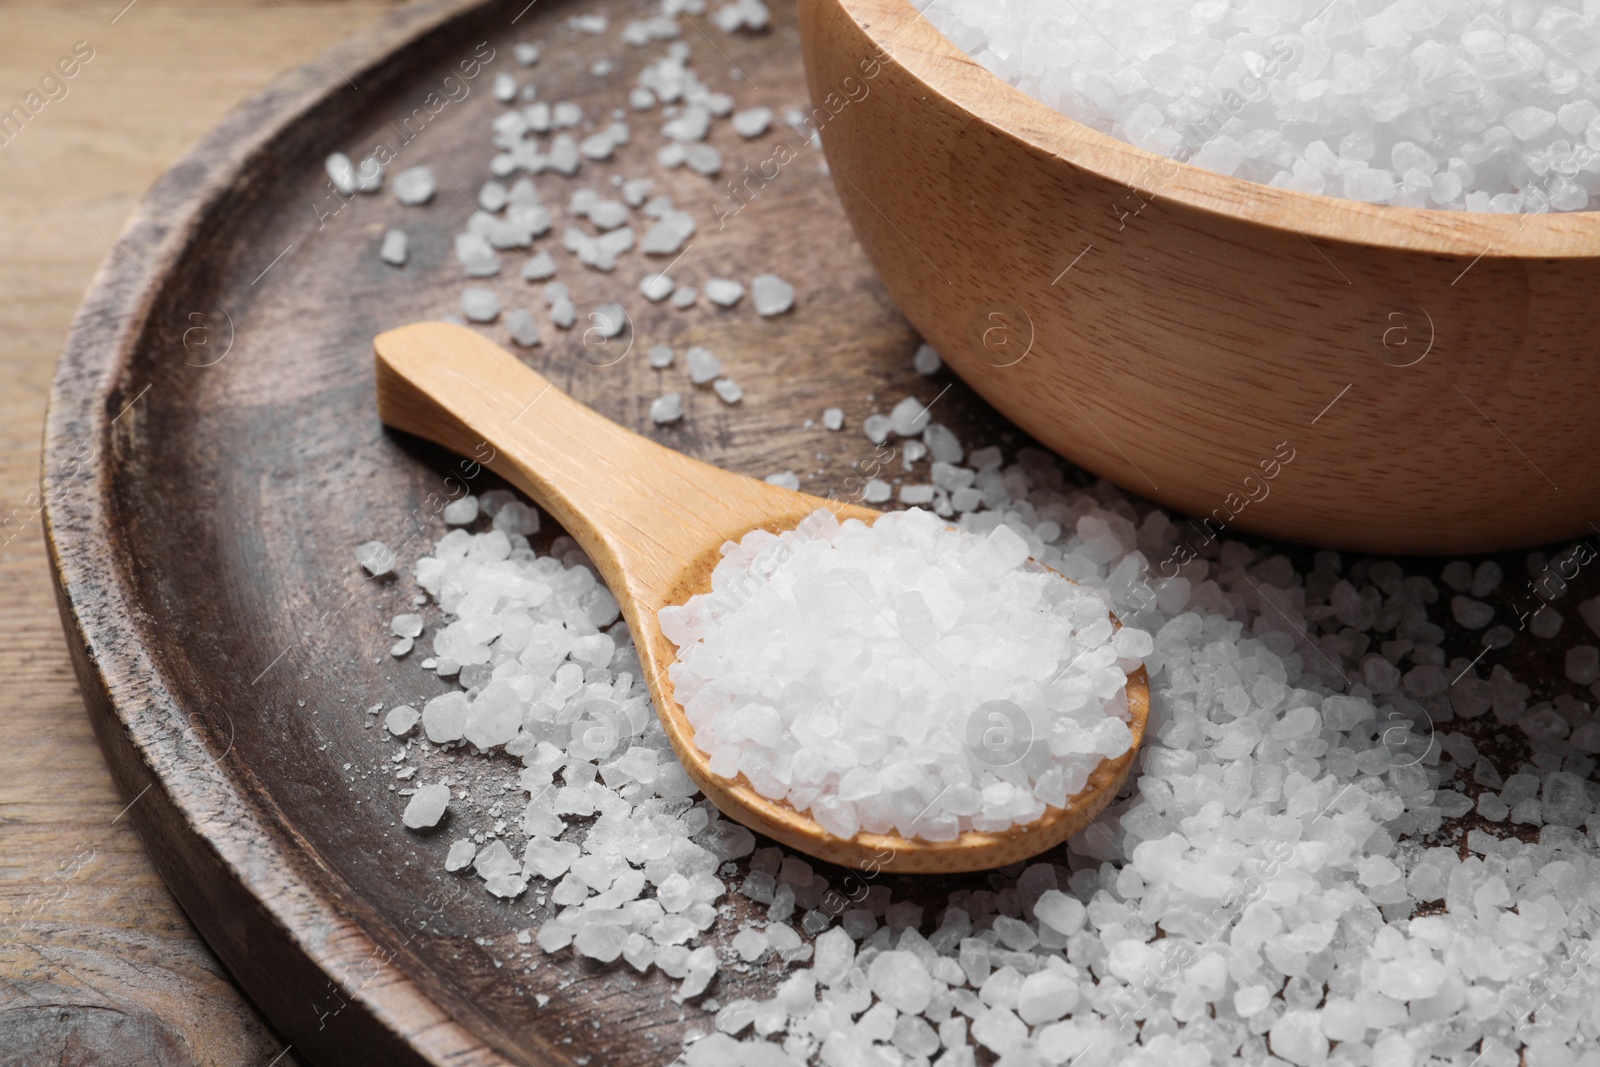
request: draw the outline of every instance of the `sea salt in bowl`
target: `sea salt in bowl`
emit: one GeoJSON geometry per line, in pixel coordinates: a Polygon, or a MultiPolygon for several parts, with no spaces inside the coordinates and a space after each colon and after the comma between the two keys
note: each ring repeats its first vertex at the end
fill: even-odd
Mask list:
{"type": "Polygon", "coordinates": [[[1595,337],[1600,336],[1600,215],[1590,212],[1514,216],[1374,205],[1264,186],[1173,161],[1093,130],[1028,97],[978,65],[902,0],[800,0],[802,42],[814,106],[807,123],[819,130],[844,208],[890,294],[915,326],[971,386],[1030,435],[1088,469],[1191,516],[1202,537],[1233,529],[1340,548],[1396,553],[1483,552],[1540,543],[1586,532],[1600,501],[1600,421],[1591,416],[1600,376],[1595,337]]]}

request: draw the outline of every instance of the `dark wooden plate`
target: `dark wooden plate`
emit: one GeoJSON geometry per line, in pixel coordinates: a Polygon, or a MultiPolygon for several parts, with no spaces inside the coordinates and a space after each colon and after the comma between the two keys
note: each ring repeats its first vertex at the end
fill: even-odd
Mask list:
{"type": "MultiPolygon", "coordinates": [[[[409,566],[445,529],[436,511],[463,476],[455,458],[381,430],[374,411],[370,338],[395,324],[457,312],[464,283],[451,246],[487,173],[492,73],[506,69],[598,117],[622,105],[637,68],[666,49],[616,44],[617,25],[655,12],[655,0],[520,1],[479,5],[452,1],[404,9],[246,104],[154,185],[99,274],[74,325],[56,380],[46,437],[47,531],[78,672],[107,758],[157,865],[201,932],[304,1059],[324,1064],[667,1064],[708,1016],[670,1001],[675,982],[534,951],[515,938],[547,915],[532,893],[509,905],[442,865],[453,831],[486,829],[493,810],[459,809],[445,832],[423,837],[402,830],[390,745],[365,708],[428,697],[442,686],[412,658],[390,659],[387,619],[410,606],[409,566]],[[428,162],[444,180],[427,209],[401,207],[388,191],[338,206],[321,169],[326,154],[395,144],[429,93],[456,95],[399,152],[392,170],[428,162]],[[402,577],[365,581],[352,552],[373,537],[399,547],[402,577]],[[398,271],[378,260],[382,232],[395,224],[411,233],[412,263],[398,271]],[[571,13],[600,9],[613,30],[599,39],[568,27],[571,13]],[[545,56],[530,73],[513,65],[512,43],[542,40],[545,56]],[[461,75],[483,41],[495,56],[468,82],[461,75]],[[609,78],[590,73],[602,57],[619,64],[609,78]]],[[[792,468],[810,491],[850,493],[880,468],[900,470],[858,432],[865,415],[916,394],[967,442],[1025,443],[957,381],[912,372],[913,333],[891,305],[851,234],[817,151],[785,124],[748,143],[719,123],[720,179],[657,168],[659,114],[629,117],[633,137],[616,162],[538,181],[548,203],[614,175],[648,176],[699,219],[700,232],[673,275],[686,282],[774,270],[797,285],[799,310],[774,320],[701,306],[685,313],[642,300],[636,284],[658,266],[631,254],[611,277],[577,267],[553,235],[546,240],[581,306],[617,295],[633,313],[633,351],[619,361],[547,326],[539,287],[521,281],[515,252],[493,284],[507,307],[530,306],[543,323],[546,343],[527,357],[545,375],[607,416],[699,457],[758,476],[792,468]],[[658,342],[712,347],[747,393],[737,408],[689,386],[684,370],[651,371],[643,351],[658,342]],[[648,421],[648,401],[669,389],[685,393],[690,422],[659,430],[648,421]],[[849,430],[833,435],[820,426],[823,407],[844,406],[849,430]]],[[[777,4],[770,33],[727,35],[700,17],[684,33],[702,80],[746,106],[806,103],[792,9],[777,4]]],[[[514,760],[437,758],[486,790],[509,783],[507,817],[517,818],[514,760]]],[[[724,1000],[771,991],[779,971],[724,969],[711,994],[724,1000]]],[[[988,885],[982,874],[963,879],[886,879],[897,897],[935,901],[955,887],[988,885]]],[[[1560,679],[1560,648],[1522,640],[1517,664],[1560,679]]]]}
{"type": "MultiPolygon", "coordinates": [[[[441,684],[412,658],[391,660],[386,619],[410,606],[409,565],[446,529],[436,512],[457,460],[381,429],[374,408],[370,338],[399,323],[457,313],[464,279],[451,248],[489,171],[492,74],[504,69],[599,118],[625,103],[636,69],[667,49],[618,44],[619,24],[657,11],[655,0],[442,3],[404,9],[248,102],[154,186],[104,265],[78,316],[58,373],[47,432],[48,529],[79,674],[107,757],[158,866],[197,926],[297,1052],[315,1063],[549,1064],[666,1064],[678,1054],[682,1032],[709,1019],[670,1001],[675,982],[539,955],[513,936],[544,918],[531,893],[509,906],[442,866],[453,828],[484,829],[493,819],[477,810],[431,838],[401,830],[391,755],[366,707],[432,695],[441,684]],[[419,162],[434,166],[441,188],[426,209],[402,207],[389,190],[339,206],[321,168],[329,151],[361,152],[382,141],[398,150],[391,172],[419,162]],[[364,581],[352,551],[371,537],[399,547],[402,577],[364,581]],[[411,263],[398,271],[377,257],[383,230],[398,224],[411,234],[411,263]],[[410,142],[398,131],[430,92],[456,96],[410,142]],[[599,9],[611,18],[604,38],[569,29],[570,14],[599,9]],[[541,40],[544,58],[530,71],[515,66],[512,43],[541,40]],[[495,57],[470,81],[459,68],[486,40],[495,57]],[[619,64],[609,78],[589,73],[601,57],[619,64]]],[[[546,342],[527,357],[541,372],[606,415],[699,457],[758,476],[792,468],[811,490],[850,492],[886,462],[859,432],[863,417],[913,393],[930,402],[953,378],[920,378],[910,366],[917,340],[882,290],[849,230],[821,157],[780,115],[807,101],[792,8],[777,4],[769,33],[728,35],[701,16],[683,33],[702,81],[780,113],[768,135],[745,142],[720,122],[713,141],[726,155],[719,179],[655,166],[660,112],[629,115],[632,138],[612,162],[536,179],[547,203],[564,205],[571,188],[610,189],[610,175],[651,176],[701,227],[673,276],[688,283],[774,271],[796,285],[798,312],[774,319],[701,305],[686,312],[644,301],[636,283],[663,263],[630,253],[609,277],[581,267],[560,246],[561,220],[537,246],[551,249],[580,306],[615,294],[632,313],[634,350],[619,362],[548,326],[540,287],[521,280],[515,251],[490,286],[540,319],[546,342]],[[720,354],[747,397],[735,408],[688,384],[681,351],[698,342],[720,354]],[[692,425],[651,430],[648,402],[665,390],[683,391],[692,425]],[[644,350],[664,341],[681,353],[670,372],[651,371],[644,350]],[[823,407],[845,407],[847,432],[823,429],[823,407]],[[771,181],[745,180],[765,163],[771,181]]],[[[999,434],[997,418],[957,382],[934,410],[967,439],[999,434]]],[[[725,1000],[773,988],[777,972],[725,973],[712,993],[725,1000]]],[[[514,760],[476,762],[487,782],[515,782],[514,760]]]]}

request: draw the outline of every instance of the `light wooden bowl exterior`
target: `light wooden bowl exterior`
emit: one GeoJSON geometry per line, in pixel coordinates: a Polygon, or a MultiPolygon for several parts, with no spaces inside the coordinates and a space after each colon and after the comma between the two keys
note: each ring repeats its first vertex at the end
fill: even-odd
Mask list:
{"type": "Polygon", "coordinates": [[[1600,501],[1599,424],[1596,420],[1600,213],[1518,216],[1392,208],[1274,189],[1170,161],[1077,124],[1002,82],[958,50],[904,0],[800,0],[802,41],[814,112],[836,186],[860,241],[904,314],[971,386],[1036,439],[1105,478],[1194,516],[1195,540],[1239,530],[1334,547],[1397,553],[1473,553],[1529,545],[1589,532],[1600,501]]]}

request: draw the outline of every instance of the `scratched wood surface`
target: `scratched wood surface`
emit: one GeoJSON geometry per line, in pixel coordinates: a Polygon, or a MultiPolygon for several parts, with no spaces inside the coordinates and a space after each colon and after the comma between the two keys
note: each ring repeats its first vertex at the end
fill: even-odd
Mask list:
{"type": "MultiPolygon", "coordinates": [[[[4,787],[33,844],[6,857],[10,900],[45,899],[61,861],[72,886],[101,886],[73,915],[109,924],[105,934],[30,932],[29,950],[48,955],[62,942],[103,944],[98,996],[141,996],[181,1040],[149,1026],[147,1047],[186,1043],[188,1062],[265,1062],[288,1042],[312,1063],[667,1064],[703,1016],[673,1004],[668,980],[535,953],[516,938],[550,913],[534,892],[509,905],[442,867],[453,832],[418,837],[400,829],[395,753],[364,709],[430,696],[440,685],[417,661],[388,659],[387,619],[411,604],[408,580],[363,581],[353,547],[376,536],[399,548],[402,573],[444,529],[435,507],[459,466],[451,456],[378,427],[371,374],[371,337],[388,326],[458,311],[463,280],[449,247],[487,170],[490,77],[518,39],[543,40],[546,55],[533,74],[543,99],[573,99],[598,116],[618,105],[643,55],[567,27],[572,11],[602,9],[615,25],[656,7],[645,0],[556,0],[510,23],[524,3],[407,8],[321,55],[227,120],[151,190],[85,301],[57,378],[46,444],[51,535],[87,720],[75,709],[59,637],[39,619],[45,584],[36,535],[13,573],[39,587],[14,625],[47,667],[5,713],[39,770],[4,787]],[[402,208],[387,193],[338,206],[320,174],[328,151],[366,149],[483,42],[494,52],[469,95],[442,111],[399,163],[428,162],[445,180],[428,209],[402,208]],[[229,988],[215,963],[154,884],[129,825],[195,924],[282,1037],[270,1037],[237,997],[200,1012],[229,988]],[[90,816],[47,814],[84,790],[97,797],[91,814],[108,828],[124,867],[106,874],[99,858],[73,870],[90,816]],[[413,261],[398,272],[377,259],[379,238],[393,224],[410,230],[413,261]],[[145,959],[161,960],[174,1000],[145,993],[145,959]],[[140,956],[117,937],[153,938],[171,953],[140,956]],[[86,748],[88,722],[96,729],[112,774],[86,748]],[[598,58],[619,62],[618,77],[589,74],[598,58]]],[[[906,394],[922,397],[965,441],[1027,442],[950,375],[921,379],[909,366],[916,341],[855,242],[819,155],[784,127],[748,144],[718,130],[728,177],[790,149],[778,177],[736,213],[722,183],[654,167],[657,122],[637,120],[617,163],[539,180],[548,203],[563,203],[571,189],[649,173],[702,227],[673,276],[690,283],[773,270],[795,283],[800,308],[778,319],[646,304],[635,285],[656,266],[635,257],[609,276],[579,269],[555,247],[580,308],[614,297],[631,311],[629,357],[597,357],[579,334],[552,329],[517,260],[488,286],[539,316],[546,344],[526,354],[532,366],[599,412],[702,459],[758,476],[793,469],[808,490],[848,492],[880,458],[855,427],[906,394]],[[737,408],[640,358],[654,342],[712,347],[747,392],[737,408]],[[668,389],[685,393],[688,418],[672,428],[650,425],[648,402],[668,389]],[[828,405],[844,406],[850,433],[830,434],[818,422],[828,405]]],[[[756,36],[686,33],[700,77],[745,105],[799,105],[806,99],[792,13],[778,6],[773,31],[756,36]]],[[[513,763],[420,755],[421,776],[459,775],[473,797],[507,797],[459,806],[451,826],[479,830],[519,811],[513,763]]],[[[1561,646],[1584,638],[1575,617],[1558,643],[1521,640],[1506,657],[1528,676],[1559,679],[1561,646]]],[[[778,973],[726,970],[711,993],[723,1000],[772,990],[778,973]]],[[[888,879],[896,895],[935,901],[971,879],[888,879]]],[[[25,365],[36,392],[13,407],[36,427],[46,353],[25,365]]],[[[101,1014],[91,1025],[109,1035],[119,1020],[101,1014]]],[[[42,222],[37,256],[54,247],[42,222]]]]}

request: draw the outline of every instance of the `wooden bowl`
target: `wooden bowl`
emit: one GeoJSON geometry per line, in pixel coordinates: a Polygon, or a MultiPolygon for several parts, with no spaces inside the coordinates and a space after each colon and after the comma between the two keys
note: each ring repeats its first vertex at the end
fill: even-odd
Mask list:
{"type": "Polygon", "coordinates": [[[1590,532],[1600,501],[1600,422],[1596,418],[1600,214],[1492,215],[1370,205],[1267,187],[1172,161],[1099,133],[1037,102],[980,67],[902,0],[800,0],[802,46],[814,107],[808,122],[821,133],[836,186],[859,240],[906,317],[972,387],[1029,434],[1089,470],[1192,516],[1196,542],[1227,530],[1380,553],[1449,553],[1503,550],[1590,532]]]}

